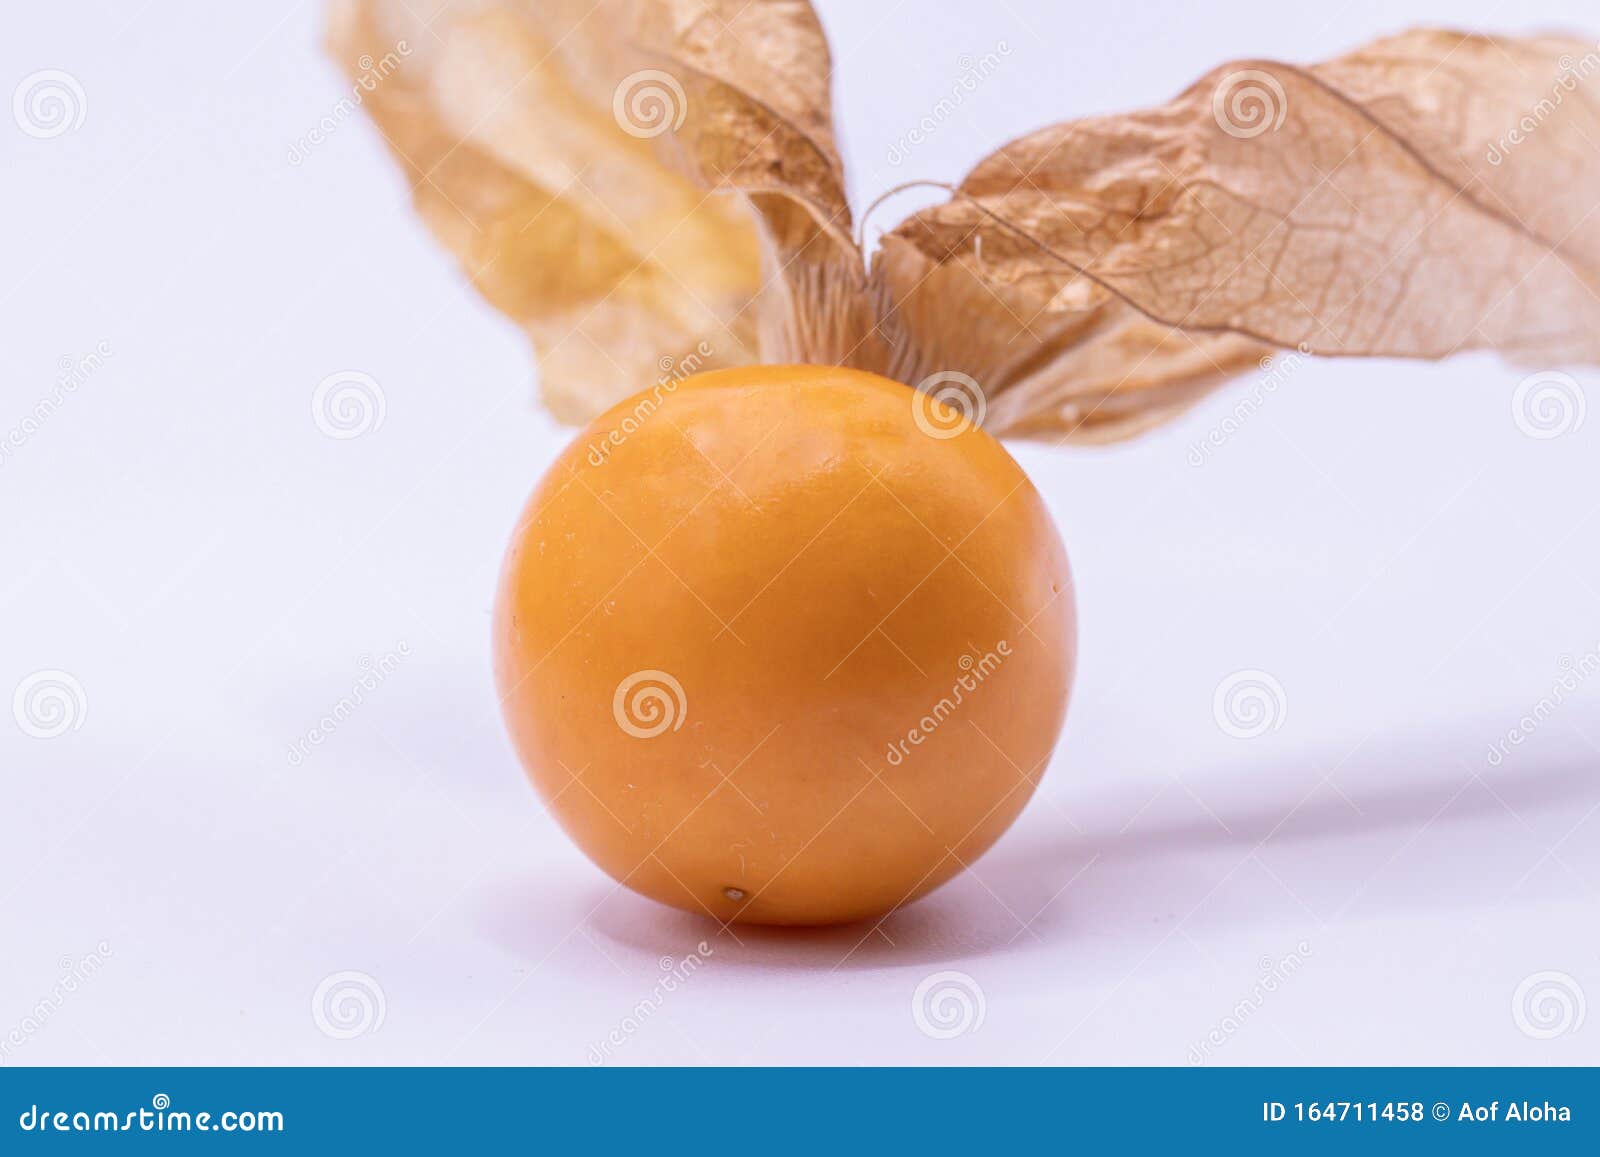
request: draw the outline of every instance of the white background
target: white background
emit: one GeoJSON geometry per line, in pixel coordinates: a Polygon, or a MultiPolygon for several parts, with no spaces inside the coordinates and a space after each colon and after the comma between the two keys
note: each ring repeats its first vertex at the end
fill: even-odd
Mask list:
{"type": "MultiPolygon", "coordinates": [[[[0,40],[0,89],[42,68],[67,69],[83,86],[87,114],[76,132],[39,141],[0,116],[0,428],[10,428],[50,392],[61,359],[112,351],[64,406],[0,463],[0,1038],[22,1026],[3,1063],[579,1063],[654,990],[661,967],[709,939],[709,962],[611,1053],[615,1062],[1179,1063],[1257,989],[1263,962],[1298,954],[1302,966],[1209,1055],[1209,1063],[1600,1062],[1600,1008],[1576,1022],[1578,999],[1600,1000],[1600,678],[1587,683],[1498,768],[1486,754],[1572,662],[1600,647],[1600,414],[1556,440],[1526,437],[1510,413],[1519,372],[1480,355],[1441,365],[1309,363],[1198,470],[1186,451],[1232,408],[1226,394],[1139,443],[1098,452],[1016,447],[1053,509],[1076,568],[1083,643],[1077,693],[1063,741],[1039,795],[1011,833],[967,875],[868,934],[862,929],[731,934],[613,888],[546,819],[504,739],[487,663],[488,614],[500,552],[526,492],[567,435],[533,406],[531,355],[517,331],[486,308],[412,216],[402,178],[369,125],[353,119],[296,167],[288,150],[350,91],[321,54],[317,4],[27,4],[0,40]],[[345,442],[320,433],[309,406],[317,382],[346,368],[375,376],[388,402],[382,428],[345,442]],[[87,696],[80,727],[52,740],[26,736],[5,709],[17,684],[40,669],[71,672],[87,696]],[[1232,671],[1268,670],[1286,690],[1281,728],[1247,741],[1218,729],[1212,693],[1232,671]],[[961,970],[984,993],[984,1023],[952,1040],[925,1036],[911,1014],[917,984],[939,970],[961,970]],[[351,1040],[326,1036],[311,1012],[319,982],[346,969],[366,973],[383,995],[384,1021],[351,1040]],[[298,768],[285,755],[374,658],[404,645],[411,653],[351,720],[298,768]],[[1537,1040],[1512,1015],[1519,984],[1551,969],[1565,974],[1565,1034],[1537,1040]],[[105,963],[34,1031],[26,1022],[71,961],[106,945],[105,963]]],[[[820,5],[837,55],[836,104],[857,204],[911,175],[951,179],[1002,140],[1052,119],[1159,103],[1220,61],[1255,54],[1309,62],[1421,21],[1513,32],[1600,24],[1582,0],[1397,0],[1326,4],[837,3],[820,5]],[[900,166],[886,154],[953,84],[961,58],[1005,41],[1005,65],[900,166]]]]}

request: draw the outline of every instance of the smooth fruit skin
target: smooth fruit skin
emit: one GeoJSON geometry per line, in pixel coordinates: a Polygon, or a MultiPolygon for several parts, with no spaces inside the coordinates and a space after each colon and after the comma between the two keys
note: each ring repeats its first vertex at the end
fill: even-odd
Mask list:
{"type": "Polygon", "coordinates": [[[496,674],[511,737],[539,793],[578,846],[616,880],[658,901],[729,923],[824,924],[882,916],[963,871],[1007,829],[1036,788],[1064,720],[1076,649],[1075,611],[1067,558],[1042,499],[997,441],[924,394],[874,375],[835,367],[743,367],[656,386],[601,415],[554,462],[528,502],[505,561],[494,626],[496,674]]]}

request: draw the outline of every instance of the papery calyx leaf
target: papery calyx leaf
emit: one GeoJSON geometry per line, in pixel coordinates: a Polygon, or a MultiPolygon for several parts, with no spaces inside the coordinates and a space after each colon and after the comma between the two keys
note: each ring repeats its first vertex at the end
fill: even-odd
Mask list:
{"type": "Polygon", "coordinates": [[[360,86],[355,91],[407,172],[418,211],[492,305],[527,329],[539,355],[545,400],[560,418],[578,422],[661,377],[755,361],[797,308],[781,271],[848,252],[858,270],[828,99],[829,60],[823,32],[806,0],[543,0],[538,4],[425,3],[421,0],[337,0],[331,11],[329,49],[360,86]],[[397,62],[368,85],[375,61],[397,62]]]}
{"type": "Polygon", "coordinates": [[[943,372],[977,381],[993,433],[1077,441],[1114,440],[1158,424],[1280,348],[1321,355],[1435,358],[1480,348],[1540,366],[1600,360],[1600,46],[1563,38],[1497,38],[1434,30],[1408,32],[1312,67],[1257,60],[1221,66],[1159,109],[1059,123],[1009,143],[981,162],[941,203],[915,213],[882,238],[868,268],[855,241],[831,113],[827,41],[807,0],[575,0],[527,4],[338,0],[332,27],[332,51],[360,81],[361,63],[410,44],[402,66],[363,92],[362,101],[407,169],[419,211],[493,304],[527,329],[539,353],[546,400],[559,417],[578,422],[663,375],[756,361],[845,363],[917,384],[943,372]]]}
{"type": "Polygon", "coordinates": [[[1277,346],[1323,355],[1440,358],[1465,349],[1493,349],[1525,362],[1600,362],[1600,106],[1595,94],[1562,83],[1590,45],[1550,39],[1519,41],[1419,30],[1310,69],[1251,60],[1218,68],[1161,109],[1055,125],[1011,143],[980,163],[946,202],[915,214],[885,238],[872,270],[915,363],[900,368],[907,379],[934,368],[966,371],[986,387],[991,429],[1089,440],[1123,435],[1160,420],[1277,346]],[[1510,153],[1496,139],[1538,108],[1541,121],[1510,153]],[[952,326],[961,317],[979,319],[977,343],[952,326]]]}

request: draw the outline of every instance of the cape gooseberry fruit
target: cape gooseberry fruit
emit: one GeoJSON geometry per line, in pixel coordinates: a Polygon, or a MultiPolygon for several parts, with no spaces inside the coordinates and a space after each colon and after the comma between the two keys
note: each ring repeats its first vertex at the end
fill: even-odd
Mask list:
{"type": "Polygon", "coordinates": [[[527,504],[504,565],[494,625],[497,679],[512,739],[546,805],[581,849],[615,879],[650,898],[722,921],[815,925],[882,916],[961,872],[1008,828],[1035,789],[1063,722],[1075,659],[1075,616],[1068,560],[1042,499],[1014,460],[956,406],[876,375],[836,367],[745,367],[663,383],[623,402],[591,423],[551,466],[527,504]]]}

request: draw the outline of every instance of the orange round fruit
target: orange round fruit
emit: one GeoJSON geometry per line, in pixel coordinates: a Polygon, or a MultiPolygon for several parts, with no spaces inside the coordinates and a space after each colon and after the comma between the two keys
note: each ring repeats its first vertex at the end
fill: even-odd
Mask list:
{"type": "Polygon", "coordinates": [[[1009,827],[1035,789],[1063,723],[1075,656],[1075,613],[1067,558],[1042,499],[1007,451],[951,405],[876,375],[836,367],[747,367],[661,383],[601,415],[556,460],[531,497],[508,550],[495,615],[496,674],[511,736],[539,793],[578,846],[616,880],[653,899],[726,922],[821,925],[884,915],[963,871],[1009,827]]]}

